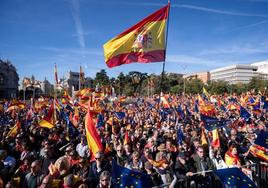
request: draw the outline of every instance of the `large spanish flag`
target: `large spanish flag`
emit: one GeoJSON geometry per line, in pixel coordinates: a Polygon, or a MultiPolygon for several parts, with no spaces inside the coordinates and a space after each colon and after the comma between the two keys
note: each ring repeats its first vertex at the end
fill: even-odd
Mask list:
{"type": "Polygon", "coordinates": [[[92,116],[92,112],[90,110],[90,106],[89,104],[87,114],[85,119],[85,123],[86,135],[88,145],[93,154],[93,156],[99,151],[103,151],[103,148],[100,137],[97,131],[96,126],[96,122],[93,118],[92,116]]]}
{"type": "Polygon", "coordinates": [[[170,2],[166,6],[160,9],[125,31],[104,44],[104,51],[105,61],[108,67],[110,68],[124,64],[127,64],[135,62],[139,62],[144,63],[165,61],[165,51],[166,43],[165,39],[166,33],[166,27],[170,5],[170,2]]]}

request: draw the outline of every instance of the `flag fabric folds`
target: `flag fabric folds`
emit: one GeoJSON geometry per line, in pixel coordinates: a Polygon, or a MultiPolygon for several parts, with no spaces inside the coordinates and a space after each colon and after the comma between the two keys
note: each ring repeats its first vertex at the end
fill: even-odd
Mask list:
{"type": "Polygon", "coordinates": [[[126,116],[124,112],[115,112],[115,117],[119,120],[123,120],[121,119],[125,118],[125,116],[126,116]]]}
{"type": "Polygon", "coordinates": [[[86,135],[88,145],[94,156],[97,152],[102,151],[103,151],[103,148],[100,137],[95,126],[96,124],[92,116],[92,112],[90,110],[90,105],[88,108],[87,114],[85,119],[85,123],[86,135]]]}
{"type": "Polygon", "coordinates": [[[250,152],[255,156],[266,161],[268,161],[268,132],[266,132],[262,130],[257,136],[257,138],[254,143],[250,148],[250,152]]]}
{"type": "Polygon", "coordinates": [[[49,128],[49,129],[53,128],[55,123],[54,110],[54,105],[52,101],[48,114],[39,122],[39,126],[42,127],[49,128]]]}
{"type": "Polygon", "coordinates": [[[112,165],[112,181],[114,182],[115,186],[115,188],[128,187],[139,188],[150,187],[149,182],[149,177],[147,174],[134,171],[124,167],[120,166],[113,160],[112,165]]]}
{"type": "Polygon", "coordinates": [[[253,188],[257,188],[257,187],[253,181],[239,169],[237,168],[227,168],[223,169],[220,169],[212,171],[218,176],[220,180],[225,186],[226,187],[244,188],[249,188],[249,187],[253,188]]]}
{"type": "Polygon", "coordinates": [[[98,114],[97,120],[97,124],[96,128],[100,128],[104,126],[104,116],[102,114],[98,114]]]}
{"type": "Polygon", "coordinates": [[[180,125],[177,131],[178,144],[181,145],[182,145],[184,139],[184,135],[182,131],[180,125]]]}
{"type": "Polygon", "coordinates": [[[219,148],[220,146],[220,141],[218,131],[219,130],[216,129],[212,130],[212,137],[211,146],[215,148],[219,148]]]}
{"type": "Polygon", "coordinates": [[[202,128],[201,137],[201,145],[207,145],[208,144],[205,134],[204,130],[202,128]]]}
{"type": "Polygon", "coordinates": [[[205,125],[205,129],[209,131],[213,131],[212,130],[226,126],[227,126],[228,122],[229,123],[231,122],[228,120],[220,120],[216,118],[203,115],[202,113],[201,115],[201,119],[204,123],[205,125]]]}
{"type": "Polygon", "coordinates": [[[240,106],[240,117],[241,117],[247,121],[251,116],[250,114],[244,107],[240,106]]]}
{"type": "Polygon", "coordinates": [[[18,120],[15,125],[11,128],[7,135],[7,137],[15,137],[18,133],[19,130],[21,126],[21,124],[18,120]]]}
{"type": "Polygon", "coordinates": [[[155,12],[141,21],[104,44],[104,51],[105,61],[108,67],[110,68],[124,64],[127,64],[137,62],[145,63],[152,62],[159,62],[165,60],[165,48],[166,43],[165,38],[166,32],[166,28],[170,3],[169,4],[155,12]]]}

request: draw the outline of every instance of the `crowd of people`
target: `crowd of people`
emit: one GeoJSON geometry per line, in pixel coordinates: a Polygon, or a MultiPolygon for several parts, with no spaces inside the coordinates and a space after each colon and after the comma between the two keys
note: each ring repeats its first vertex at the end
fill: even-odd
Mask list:
{"type": "Polygon", "coordinates": [[[66,102],[67,98],[57,98],[60,107],[56,113],[56,121],[51,129],[39,126],[39,122],[48,114],[50,104],[57,99],[42,99],[48,103],[44,108],[36,109],[34,104],[41,100],[35,99],[21,108],[8,109],[17,102],[11,101],[2,101],[2,106],[0,114],[0,170],[1,186],[9,188],[17,187],[28,188],[47,188],[52,187],[59,188],[63,187],[74,188],[98,187],[99,188],[118,187],[117,180],[113,180],[112,161],[116,161],[117,164],[134,171],[143,173],[149,176],[150,187],[158,186],[169,187],[193,187],[197,185],[201,187],[209,187],[213,177],[209,170],[233,167],[238,167],[252,179],[252,171],[249,164],[258,162],[262,160],[252,154],[249,148],[254,142],[261,129],[265,131],[268,124],[268,113],[261,105],[257,110],[252,107],[258,102],[262,103],[260,99],[266,96],[248,92],[250,93],[239,95],[214,95],[210,96],[200,95],[172,95],[145,97],[133,97],[122,100],[108,97],[98,100],[99,112],[103,118],[102,122],[98,122],[99,118],[96,113],[96,129],[101,141],[103,150],[93,153],[88,142],[85,127],[85,119],[88,109],[83,106],[79,105],[79,101],[68,101],[64,105],[62,101],[66,102]],[[205,129],[205,124],[200,117],[202,113],[220,119],[226,119],[231,120],[226,125],[217,128],[218,136],[217,144],[211,144],[215,141],[212,131],[205,129]],[[75,110],[79,111],[78,122],[70,129],[69,124],[72,119],[75,110]],[[250,113],[250,118],[241,117],[241,105],[250,113]],[[61,110],[70,118],[67,120],[61,116],[61,110]],[[120,112],[122,116],[118,116],[117,112],[120,112]]]}

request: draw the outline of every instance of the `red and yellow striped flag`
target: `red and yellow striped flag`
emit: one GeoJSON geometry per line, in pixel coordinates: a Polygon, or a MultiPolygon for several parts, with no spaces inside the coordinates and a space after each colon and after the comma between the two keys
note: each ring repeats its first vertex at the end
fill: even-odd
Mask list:
{"type": "Polygon", "coordinates": [[[202,129],[201,138],[201,145],[207,145],[208,144],[205,134],[204,129],[202,129]]]}
{"type": "Polygon", "coordinates": [[[166,33],[166,27],[170,5],[170,3],[147,17],[141,21],[104,44],[104,51],[105,61],[108,67],[110,68],[124,64],[127,64],[135,62],[139,62],[143,63],[164,61],[165,59],[166,43],[165,39],[166,33]]]}
{"type": "Polygon", "coordinates": [[[39,122],[39,126],[42,127],[49,128],[49,129],[53,128],[55,123],[54,110],[54,104],[52,101],[48,114],[39,122]]]}
{"type": "Polygon", "coordinates": [[[215,148],[219,148],[220,146],[220,141],[218,131],[219,130],[215,129],[212,131],[212,137],[211,146],[215,148]]]}
{"type": "Polygon", "coordinates": [[[7,137],[15,137],[18,133],[19,130],[21,126],[21,124],[18,120],[15,125],[11,128],[7,135],[7,137]]]}
{"type": "Polygon", "coordinates": [[[92,116],[92,112],[90,110],[90,106],[89,104],[87,114],[85,119],[85,123],[86,135],[88,145],[93,154],[93,156],[99,151],[103,151],[103,148],[100,137],[98,133],[95,124],[96,126],[96,123],[93,118],[92,116]]]}

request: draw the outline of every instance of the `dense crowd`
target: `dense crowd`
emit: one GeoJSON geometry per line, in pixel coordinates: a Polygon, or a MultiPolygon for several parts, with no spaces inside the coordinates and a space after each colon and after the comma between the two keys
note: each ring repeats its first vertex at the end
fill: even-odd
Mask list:
{"type": "MultiPolygon", "coordinates": [[[[169,95],[163,96],[167,100],[161,100],[160,96],[146,97],[133,97],[122,100],[105,97],[98,102],[99,112],[103,118],[100,123],[98,114],[94,117],[96,121],[96,128],[101,140],[103,150],[93,154],[87,142],[85,127],[85,117],[88,111],[75,100],[66,104],[62,104],[63,99],[57,99],[60,104],[60,108],[56,115],[56,121],[53,128],[47,128],[39,126],[39,122],[48,113],[49,105],[53,99],[47,100],[47,107],[36,109],[34,104],[29,104],[21,109],[15,109],[7,110],[14,101],[3,101],[0,116],[0,177],[3,186],[8,188],[17,187],[27,188],[64,187],[77,187],[81,188],[92,187],[105,188],[118,186],[112,176],[112,161],[131,170],[148,174],[150,178],[149,182],[151,187],[163,185],[167,187],[194,187],[197,181],[200,186],[208,187],[212,177],[208,170],[226,168],[236,166],[252,178],[252,171],[248,164],[255,163],[261,160],[252,154],[249,149],[261,130],[265,130],[268,123],[268,114],[261,104],[259,109],[254,109],[254,105],[264,97],[258,94],[249,93],[240,95],[216,95],[212,96],[186,95],[169,95]],[[200,117],[202,113],[208,116],[230,120],[226,125],[218,128],[218,140],[216,145],[211,131],[205,129],[205,124],[200,117]],[[72,119],[75,110],[79,111],[78,123],[70,129],[69,124],[72,119]],[[250,114],[249,118],[241,117],[240,106],[244,106],[250,114]],[[70,117],[69,121],[61,116],[61,110],[70,117]],[[11,129],[19,123],[16,130],[11,129]],[[29,119],[30,112],[33,113],[29,119]],[[120,116],[115,112],[120,112],[120,116]]],[[[35,99],[34,103],[41,99],[35,99]]]]}

